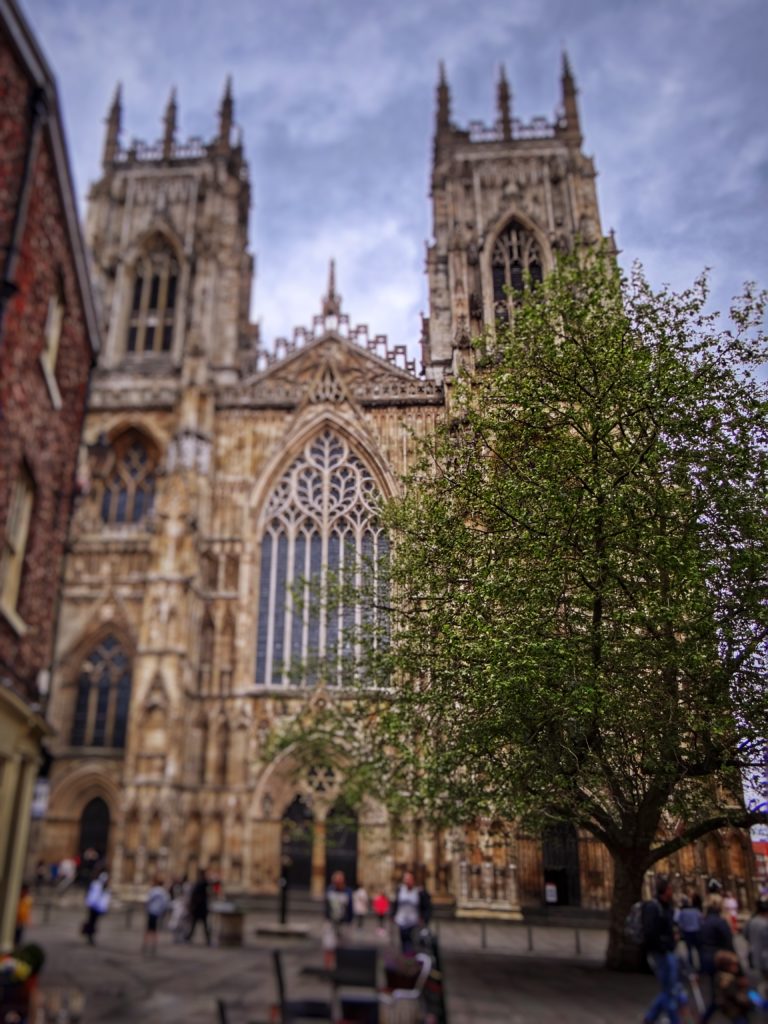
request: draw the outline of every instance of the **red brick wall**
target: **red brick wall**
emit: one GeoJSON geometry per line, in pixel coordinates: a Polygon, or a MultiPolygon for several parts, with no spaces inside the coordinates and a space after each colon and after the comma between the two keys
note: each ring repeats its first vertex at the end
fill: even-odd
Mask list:
{"type": "MultiPolygon", "coordinates": [[[[10,495],[22,460],[26,461],[37,487],[17,610],[29,629],[23,637],[18,636],[0,612],[0,679],[9,679],[30,699],[36,699],[36,673],[50,664],[62,558],[72,504],[77,453],[83,422],[91,357],[84,315],[48,130],[44,129],[33,173],[33,185],[16,274],[17,291],[7,304],[0,337],[0,537],[5,533],[10,495]],[[49,299],[55,294],[58,279],[63,282],[65,314],[55,374],[63,402],[61,410],[54,409],[40,364],[49,299]]],[[[0,30],[0,211],[0,268],[4,265],[18,200],[30,125],[30,96],[32,85],[0,30]]]]}

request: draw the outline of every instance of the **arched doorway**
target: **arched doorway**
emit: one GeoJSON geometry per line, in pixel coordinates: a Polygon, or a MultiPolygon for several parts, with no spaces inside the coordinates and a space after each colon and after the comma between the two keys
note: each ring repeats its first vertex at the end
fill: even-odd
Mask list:
{"type": "Polygon", "coordinates": [[[110,824],[110,816],[108,806],[102,798],[96,797],[89,801],[83,810],[80,822],[80,835],[78,853],[82,856],[86,850],[95,850],[100,860],[107,856],[110,824]]]}
{"type": "Polygon", "coordinates": [[[344,872],[347,884],[355,886],[357,877],[357,816],[354,809],[342,797],[336,801],[326,819],[326,881],[329,881],[333,872],[340,870],[344,872]]]}
{"type": "Polygon", "coordinates": [[[301,796],[297,796],[284,813],[282,822],[281,865],[291,888],[305,890],[310,889],[312,860],[312,814],[301,796]]]}
{"type": "Polygon", "coordinates": [[[551,826],[544,831],[542,842],[542,855],[545,886],[549,882],[555,885],[557,890],[557,901],[558,905],[578,906],[580,902],[580,881],[578,833],[572,824],[563,823],[551,826]]]}

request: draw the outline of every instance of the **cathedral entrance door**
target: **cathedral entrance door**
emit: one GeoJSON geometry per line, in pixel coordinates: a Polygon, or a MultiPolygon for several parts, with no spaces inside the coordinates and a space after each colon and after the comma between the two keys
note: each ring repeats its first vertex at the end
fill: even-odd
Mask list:
{"type": "Polygon", "coordinates": [[[309,890],[311,881],[313,816],[301,796],[297,796],[284,813],[282,827],[281,863],[291,889],[309,890]]]}
{"type": "Polygon", "coordinates": [[[580,880],[578,836],[575,828],[570,824],[564,823],[548,827],[543,834],[543,858],[544,884],[551,883],[557,887],[557,905],[580,906],[580,880]]]}
{"type": "Polygon", "coordinates": [[[347,885],[355,886],[357,879],[357,817],[354,811],[343,799],[338,799],[328,815],[326,821],[326,881],[330,881],[331,875],[339,869],[344,872],[347,885]]]}
{"type": "Polygon", "coordinates": [[[100,859],[107,856],[110,821],[109,809],[105,801],[98,797],[91,800],[85,807],[81,815],[78,854],[82,855],[87,849],[95,850],[100,859]]]}

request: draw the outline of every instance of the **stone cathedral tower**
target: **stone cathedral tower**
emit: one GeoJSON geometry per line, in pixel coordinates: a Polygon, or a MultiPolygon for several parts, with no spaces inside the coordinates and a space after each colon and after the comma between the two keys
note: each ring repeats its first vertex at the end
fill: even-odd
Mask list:
{"type": "Polygon", "coordinates": [[[65,571],[50,716],[56,727],[48,813],[36,854],[52,860],[93,848],[109,859],[117,886],[144,888],[152,875],[177,876],[207,865],[231,891],[274,893],[283,861],[290,859],[293,885],[320,896],[331,868],[342,867],[369,887],[388,886],[405,865],[413,865],[439,900],[455,902],[458,912],[519,915],[521,904],[540,901],[545,878],[556,883],[561,901],[605,906],[611,885],[602,848],[566,829],[539,842],[508,830],[499,842],[481,822],[461,846],[417,827],[404,838],[394,838],[376,794],[354,811],[343,804],[342,780],[322,764],[308,769],[289,749],[272,759],[267,743],[271,730],[314,700],[333,700],[341,682],[334,655],[343,626],[363,614],[358,606],[333,610],[294,600],[307,579],[322,587],[326,569],[353,569],[387,549],[375,515],[377,499],[395,494],[413,444],[442,415],[455,373],[472,366],[471,338],[509,314],[508,292],[548,272],[558,249],[601,237],[592,160],[583,154],[574,80],[566,61],[563,66],[561,107],[554,119],[522,124],[513,114],[510,88],[501,72],[495,125],[454,126],[444,72],[438,86],[432,188],[434,239],[428,250],[429,316],[422,326],[422,373],[408,357],[404,338],[393,347],[344,314],[332,266],[319,313],[293,336],[265,347],[249,318],[253,265],[247,249],[248,173],[227,82],[214,139],[178,142],[176,97],[169,98],[159,143],[121,142],[121,97],[118,91],[109,113],[101,177],[91,190],[87,226],[106,339],[92,387],[81,470],[83,492],[73,522],[65,571]],[[322,685],[306,666],[314,657],[325,665],[322,685]]]}

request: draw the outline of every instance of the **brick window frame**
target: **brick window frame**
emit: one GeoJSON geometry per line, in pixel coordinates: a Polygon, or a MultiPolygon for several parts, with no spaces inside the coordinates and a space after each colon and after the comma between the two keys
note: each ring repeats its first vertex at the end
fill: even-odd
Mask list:
{"type": "Polygon", "coordinates": [[[11,492],[11,496],[0,555],[0,611],[18,634],[26,633],[27,627],[17,611],[23,578],[23,569],[28,543],[36,492],[35,482],[26,463],[22,462],[11,492]]]}
{"type": "Polygon", "coordinates": [[[57,410],[61,409],[63,402],[56,376],[56,365],[60,348],[66,309],[65,308],[63,284],[59,280],[54,294],[49,298],[44,335],[44,345],[40,357],[40,363],[53,408],[57,410]]]}

